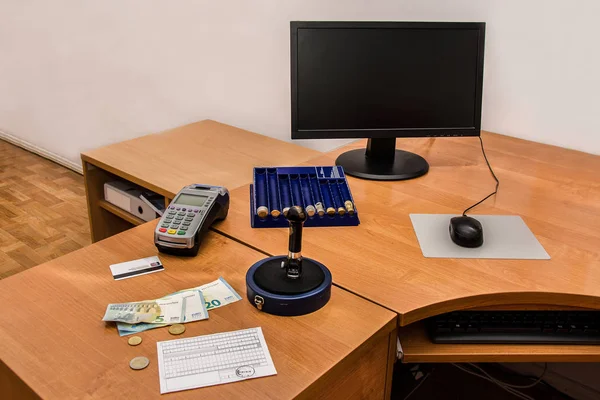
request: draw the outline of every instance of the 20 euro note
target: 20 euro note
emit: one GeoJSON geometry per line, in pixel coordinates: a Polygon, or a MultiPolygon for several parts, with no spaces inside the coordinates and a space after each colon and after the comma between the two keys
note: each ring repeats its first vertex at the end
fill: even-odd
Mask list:
{"type": "MultiPolygon", "coordinates": [[[[206,309],[215,309],[228,304],[241,300],[241,296],[220,276],[218,280],[200,286],[196,288],[188,289],[175,293],[176,294],[184,293],[195,290],[200,290],[203,296],[206,309]]],[[[133,334],[167,325],[140,323],[134,324],[130,324],[118,322],[117,325],[119,335],[122,336],[133,334]]],[[[187,320],[183,322],[191,322],[191,320],[187,320]]]]}
{"type": "Polygon", "coordinates": [[[217,280],[198,287],[202,291],[206,305],[207,310],[215,309],[228,304],[241,300],[241,296],[220,276],[217,280]]]}
{"type": "Polygon", "coordinates": [[[153,325],[159,324],[160,325],[178,323],[182,322],[188,317],[201,318],[202,315],[207,315],[206,309],[201,291],[197,290],[184,293],[176,293],[159,299],[125,303],[109,304],[103,319],[105,321],[112,321],[133,324],[145,323],[153,325]]]}

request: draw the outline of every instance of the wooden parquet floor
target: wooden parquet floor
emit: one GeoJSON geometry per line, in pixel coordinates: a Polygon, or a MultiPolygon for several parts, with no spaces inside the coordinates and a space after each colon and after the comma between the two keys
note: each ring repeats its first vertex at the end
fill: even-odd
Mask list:
{"type": "Polygon", "coordinates": [[[4,141],[0,139],[0,279],[7,277],[85,246],[91,243],[83,177],[68,169],[4,141]]]}

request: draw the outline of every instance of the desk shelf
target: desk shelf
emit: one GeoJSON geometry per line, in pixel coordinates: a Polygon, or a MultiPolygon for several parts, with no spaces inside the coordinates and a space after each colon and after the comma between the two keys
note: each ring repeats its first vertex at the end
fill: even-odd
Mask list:
{"type": "Polygon", "coordinates": [[[398,333],[404,355],[402,361],[406,363],[493,362],[597,362],[600,358],[600,345],[555,345],[521,344],[438,344],[432,343],[428,336],[424,322],[420,321],[404,327],[400,327],[398,333]]]}
{"type": "Polygon", "coordinates": [[[104,200],[98,200],[98,205],[103,209],[115,215],[132,224],[136,226],[143,224],[145,221],[134,215],[123,210],[104,200]]]}
{"type": "MultiPolygon", "coordinates": [[[[142,219],[115,206],[104,199],[104,183],[118,180],[128,180],[126,176],[121,176],[108,171],[105,169],[83,160],[83,166],[88,210],[92,240],[94,242],[101,240],[145,223],[142,219]]],[[[165,206],[172,200],[168,197],[165,197],[165,206]]]]}

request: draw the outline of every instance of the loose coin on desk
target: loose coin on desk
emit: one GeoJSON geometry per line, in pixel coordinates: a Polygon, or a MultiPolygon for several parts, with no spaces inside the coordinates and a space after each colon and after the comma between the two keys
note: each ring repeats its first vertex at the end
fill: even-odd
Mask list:
{"type": "Polygon", "coordinates": [[[128,344],[131,346],[136,346],[138,345],[142,342],[142,338],[138,336],[133,336],[128,339],[128,344]]]}
{"type": "Polygon", "coordinates": [[[131,360],[129,364],[131,369],[136,370],[141,370],[145,368],[149,365],[149,359],[145,357],[141,356],[140,357],[136,357],[131,360]]]}
{"type": "Polygon", "coordinates": [[[179,335],[185,332],[186,329],[184,325],[182,324],[173,324],[175,325],[171,325],[168,330],[170,334],[175,335],[179,335]]]}

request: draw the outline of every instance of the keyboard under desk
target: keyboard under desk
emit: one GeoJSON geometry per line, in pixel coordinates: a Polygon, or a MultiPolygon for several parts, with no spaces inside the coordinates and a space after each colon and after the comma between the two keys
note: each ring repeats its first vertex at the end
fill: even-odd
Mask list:
{"type": "MultiPolygon", "coordinates": [[[[432,320],[423,320],[399,327],[398,335],[402,351],[402,362],[409,363],[425,362],[429,363],[448,362],[597,362],[600,358],[600,344],[583,344],[565,343],[561,344],[547,343],[517,343],[513,342],[505,343],[434,343],[430,336],[431,323],[436,320],[434,316],[432,320]]],[[[600,317],[600,311],[571,307],[544,305],[505,305],[497,306],[481,307],[467,310],[482,315],[500,311],[515,314],[526,311],[533,316],[539,312],[552,312],[557,314],[561,311],[575,315],[591,311],[600,317]]],[[[575,328],[568,325],[568,329],[585,329],[583,325],[580,327],[575,324],[575,328]]],[[[460,327],[461,333],[468,330],[468,324],[460,327]]],[[[542,321],[541,332],[546,321],[542,321]]],[[[587,329],[596,329],[592,325],[587,329]]]]}

